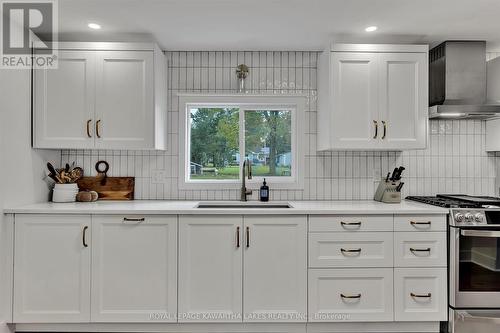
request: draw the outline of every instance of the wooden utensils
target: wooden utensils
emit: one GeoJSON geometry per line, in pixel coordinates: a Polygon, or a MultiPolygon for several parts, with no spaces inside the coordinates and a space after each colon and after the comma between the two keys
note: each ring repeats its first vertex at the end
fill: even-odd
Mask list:
{"type": "Polygon", "coordinates": [[[48,161],[47,166],[49,172],[48,176],[56,182],[56,184],[73,184],[77,182],[83,175],[83,169],[79,167],[74,167],[74,162],[72,165],[66,164],[64,168],[59,169],[55,169],[53,165],[48,161]]]}

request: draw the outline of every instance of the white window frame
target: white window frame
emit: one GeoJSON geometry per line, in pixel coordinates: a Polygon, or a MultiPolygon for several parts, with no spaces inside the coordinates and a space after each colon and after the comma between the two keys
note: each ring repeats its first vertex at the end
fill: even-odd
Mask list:
{"type": "MultiPolygon", "coordinates": [[[[265,177],[271,189],[304,189],[304,139],[305,131],[304,127],[307,96],[303,95],[259,95],[239,94],[227,95],[179,94],[179,189],[239,189],[241,185],[241,171],[244,158],[240,158],[240,178],[232,180],[190,180],[190,124],[189,120],[190,110],[193,106],[200,107],[223,107],[232,106],[240,108],[240,129],[244,128],[244,113],[247,109],[251,111],[266,110],[284,110],[292,112],[292,169],[292,175],[288,177],[267,177],[255,176],[250,180],[246,179],[247,187],[251,189],[258,189],[265,177]]],[[[245,131],[239,130],[239,137],[240,147],[245,151],[245,131]]]]}

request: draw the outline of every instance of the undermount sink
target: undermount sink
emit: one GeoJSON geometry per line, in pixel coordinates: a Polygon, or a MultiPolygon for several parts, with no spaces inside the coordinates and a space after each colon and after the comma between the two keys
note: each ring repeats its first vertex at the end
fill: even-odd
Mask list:
{"type": "Polygon", "coordinates": [[[271,203],[251,202],[200,202],[195,208],[204,208],[227,209],[239,209],[243,208],[244,209],[248,208],[259,209],[282,209],[293,208],[293,206],[286,202],[271,203]]]}

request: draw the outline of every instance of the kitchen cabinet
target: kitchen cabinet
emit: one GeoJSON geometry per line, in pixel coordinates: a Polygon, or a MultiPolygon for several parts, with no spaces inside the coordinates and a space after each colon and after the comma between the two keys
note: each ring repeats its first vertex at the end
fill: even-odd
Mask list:
{"type": "Polygon", "coordinates": [[[59,63],[56,69],[34,69],[33,84],[33,148],[107,149],[166,149],[166,75],[164,55],[156,44],[147,43],[59,43],[59,63]]]}
{"type": "Polygon", "coordinates": [[[71,215],[34,215],[17,215],[15,219],[14,297],[13,312],[13,321],[17,323],[51,323],[90,322],[90,317],[91,237],[91,216],[71,215]]]}
{"type": "Polygon", "coordinates": [[[93,128],[95,91],[95,69],[96,63],[95,52],[79,50],[60,50],[58,56],[58,69],[38,69],[34,71],[33,94],[33,119],[35,127],[34,136],[34,146],[40,148],[94,148],[93,128]]]}
{"type": "Polygon", "coordinates": [[[427,143],[428,101],[428,47],[424,45],[333,44],[329,50],[324,51],[319,60],[318,99],[318,150],[324,150],[400,150],[425,148],[427,143]]]}
{"type": "Polygon", "coordinates": [[[177,217],[173,216],[93,216],[92,221],[92,295],[91,314],[92,322],[165,322],[175,322],[177,313],[177,217]]]}
{"type": "Polygon", "coordinates": [[[243,305],[245,321],[251,322],[256,321],[291,322],[295,321],[306,322],[307,286],[307,222],[305,216],[244,216],[245,235],[243,287],[243,305]],[[274,318],[273,314],[279,314],[280,317],[274,318]]]}
{"type": "Polygon", "coordinates": [[[393,270],[388,268],[370,269],[361,269],[333,269],[329,270],[315,269],[309,271],[309,320],[313,322],[358,321],[393,321],[393,270]]]}
{"type": "Polygon", "coordinates": [[[244,321],[281,322],[305,321],[307,286],[307,229],[305,216],[181,216],[179,222],[180,227],[179,238],[179,304],[180,322],[197,321],[238,322],[244,321]],[[273,315],[280,315],[277,320],[273,315]]]}
{"type": "Polygon", "coordinates": [[[396,268],[394,272],[395,296],[395,321],[415,321],[416,316],[423,321],[444,321],[447,317],[447,270],[445,266],[442,268],[396,268]]]}
{"type": "Polygon", "coordinates": [[[201,215],[199,216],[179,216],[179,293],[178,298],[179,322],[206,321],[221,322],[242,322],[242,265],[243,261],[242,224],[242,217],[227,215],[201,215]]]}

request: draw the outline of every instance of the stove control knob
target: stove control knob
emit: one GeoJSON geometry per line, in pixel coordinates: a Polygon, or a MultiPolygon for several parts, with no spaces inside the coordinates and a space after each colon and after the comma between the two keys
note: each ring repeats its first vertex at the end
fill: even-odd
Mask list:
{"type": "Polygon", "coordinates": [[[455,221],[458,222],[464,222],[465,217],[464,216],[462,213],[456,213],[454,217],[455,217],[455,221]]]}
{"type": "Polygon", "coordinates": [[[466,213],[465,216],[465,221],[469,223],[472,223],[474,221],[474,217],[472,213],[466,213]]]}
{"type": "Polygon", "coordinates": [[[484,215],[481,213],[476,213],[474,216],[474,218],[475,222],[480,223],[484,223],[484,215]]]}

